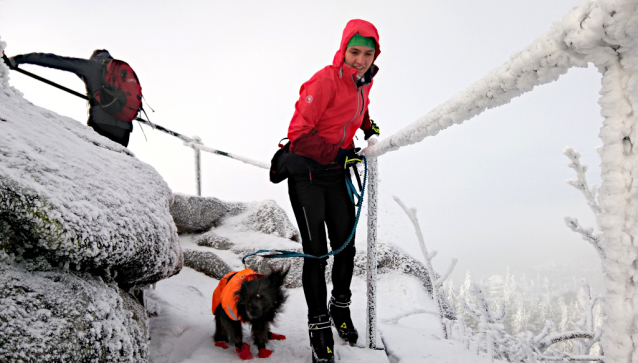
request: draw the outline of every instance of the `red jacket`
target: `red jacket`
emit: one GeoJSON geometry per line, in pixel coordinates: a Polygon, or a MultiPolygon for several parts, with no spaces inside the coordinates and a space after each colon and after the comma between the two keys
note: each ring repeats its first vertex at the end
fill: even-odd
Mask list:
{"type": "Polygon", "coordinates": [[[213,314],[220,304],[228,316],[233,320],[241,320],[243,321],[237,310],[238,296],[235,294],[241,289],[241,284],[245,281],[249,281],[260,275],[256,273],[251,269],[245,269],[238,272],[234,271],[227,274],[221,279],[213,294],[212,310],[213,314]]]}
{"type": "Polygon", "coordinates": [[[366,37],[373,37],[377,44],[374,60],[380,54],[379,35],[374,25],[366,21],[357,19],[349,21],[344,30],[340,48],[334,57],[333,64],[322,69],[300,87],[300,97],[295,106],[295,111],[288,130],[288,137],[291,143],[290,149],[293,153],[308,157],[324,165],[332,163],[337,156],[339,148],[353,148],[352,140],[358,128],[366,130],[370,128],[370,124],[368,112],[369,94],[372,84],[372,80],[378,69],[374,63],[364,77],[366,82],[362,85],[357,85],[356,69],[349,67],[344,63],[346,47],[351,38],[356,34],[366,37]]]}

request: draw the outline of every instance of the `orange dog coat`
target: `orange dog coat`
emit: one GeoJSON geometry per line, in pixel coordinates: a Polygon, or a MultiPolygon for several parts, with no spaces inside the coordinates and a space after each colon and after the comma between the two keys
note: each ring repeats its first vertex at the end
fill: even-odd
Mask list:
{"type": "Polygon", "coordinates": [[[243,321],[237,310],[237,303],[239,297],[235,294],[241,289],[241,284],[245,281],[249,281],[260,275],[254,272],[252,269],[247,268],[239,272],[234,271],[227,274],[221,279],[213,294],[212,310],[213,314],[219,305],[221,304],[223,309],[230,318],[235,321],[239,320],[243,321]]]}

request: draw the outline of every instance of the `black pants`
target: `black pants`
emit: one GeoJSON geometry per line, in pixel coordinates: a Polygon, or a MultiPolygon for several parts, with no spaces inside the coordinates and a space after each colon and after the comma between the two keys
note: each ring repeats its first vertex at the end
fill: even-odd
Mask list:
{"type": "MultiPolygon", "coordinates": [[[[343,170],[330,170],[318,175],[312,174],[312,181],[308,174],[290,176],[288,182],[290,199],[297,223],[301,234],[304,253],[319,256],[328,253],[326,234],[326,226],[332,250],[340,248],[347,239],[352,231],[355,220],[355,208],[348,195],[345,179],[345,174],[343,170]]],[[[327,313],[327,290],[325,280],[326,259],[321,260],[305,258],[304,262],[302,278],[304,292],[308,308],[309,317],[327,313]]],[[[352,279],[354,264],[355,249],[353,237],[348,246],[341,252],[334,256],[334,264],[332,272],[333,296],[351,296],[350,285],[352,279]]]]}

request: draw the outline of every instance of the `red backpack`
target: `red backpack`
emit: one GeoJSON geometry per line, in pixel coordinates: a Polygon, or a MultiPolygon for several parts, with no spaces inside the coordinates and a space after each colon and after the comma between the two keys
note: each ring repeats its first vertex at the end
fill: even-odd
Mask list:
{"type": "Polygon", "coordinates": [[[141,86],[135,73],[131,67],[125,62],[118,60],[111,60],[103,62],[102,75],[102,84],[101,89],[95,92],[93,96],[105,111],[119,119],[126,121],[133,121],[141,108],[142,97],[141,86]]]}

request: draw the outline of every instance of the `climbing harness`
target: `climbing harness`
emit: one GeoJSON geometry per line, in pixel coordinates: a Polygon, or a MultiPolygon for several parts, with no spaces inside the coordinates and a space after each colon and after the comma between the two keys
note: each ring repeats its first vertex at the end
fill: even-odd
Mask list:
{"type": "MultiPolygon", "coordinates": [[[[363,199],[367,178],[367,171],[368,171],[366,158],[362,154],[362,158],[364,163],[364,175],[363,184],[359,183],[361,191],[360,195],[356,193],[356,189],[346,174],[346,182],[348,189],[348,194],[354,205],[354,199],[353,194],[357,197],[358,201],[357,206],[357,212],[355,222],[352,230],[348,238],[345,242],[339,249],[331,251],[324,255],[318,256],[292,251],[280,250],[262,250],[246,255],[242,258],[242,263],[246,266],[246,258],[257,255],[264,258],[291,258],[298,257],[316,259],[323,259],[339,253],[345,249],[351,241],[354,236],[361,212],[363,203],[363,199]],[[260,255],[262,253],[268,253],[270,254],[260,255]]],[[[360,181],[357,173],[355,172],[357,176],[357,181],[360,181]]]]}

